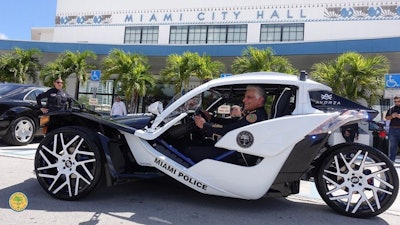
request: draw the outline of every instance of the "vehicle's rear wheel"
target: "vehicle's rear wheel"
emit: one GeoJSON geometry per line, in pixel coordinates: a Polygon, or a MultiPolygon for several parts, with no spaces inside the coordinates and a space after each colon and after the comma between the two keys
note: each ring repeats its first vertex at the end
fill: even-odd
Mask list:
{"type": "Polygon", "coordinates": [[[24,116],[18,118],[11,122],[10,126],[7,133],[4,135],[3,140],[7,143],[11,145],[26,145],[32,142],[33,139],[36,131],[36,127],[34,122],[31,118],[24,116]]]}
{"type": "Polygon", "coordinates": [[[398,193],[399,183],[397,172],[390,160],[383,154],[379,151],[369,146],[355,144],[344,146],[335,150],[324,159],[317,171],[316,180],[316,187],[323,200],[332,208],[338,212],[347,216],[361,218],[365,218],[375,216],[383,212],[389,208],[395,200],[398,193]]]}
{"type": "Polygon", "coordinates": [[[75,127],[65,127],[53,131],[47,135],[40,143],[35,156],[35,171],[37,179],[44,190],[52,196],[59,199],[68,200],[75,200],[86,196],[99,184],[103,171],[100,152],[95,139],[96,135],[88,130],[75,127]]]}

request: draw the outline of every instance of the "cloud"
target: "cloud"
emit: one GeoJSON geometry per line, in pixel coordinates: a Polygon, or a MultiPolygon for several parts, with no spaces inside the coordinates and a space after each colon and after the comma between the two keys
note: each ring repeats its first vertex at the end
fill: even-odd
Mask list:
{"type": "Polygon", "coordinates": [[[0,40],[3,39],[8,39],[8,38],[5,34],[1,33],[0,34],[0,40]]]}

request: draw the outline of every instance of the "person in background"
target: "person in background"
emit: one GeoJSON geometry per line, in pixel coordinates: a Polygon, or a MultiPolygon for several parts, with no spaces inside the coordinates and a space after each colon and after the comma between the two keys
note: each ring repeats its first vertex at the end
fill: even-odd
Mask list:
{"type": "Polygon", "coordinates": [[[395,95],[394,100],[394,106],[390,108],[389,109],[386,114],[385,119],[390,121],[389,128],[389,157],[394,163],[395,161],[398,150],[398,146],[400,142],[400,97],[395,95]]]}
{"type": "Polygon", "coordinates": [[[354,142],[354,140],[358,140],[359,132],[359,128],[358,123],[354,123],[354,124],[345,125],[340,128],[341,130],[342,135],[346,142],[354,142]]]}
{"type": "Polygon", "coordinates": [[[233,105],[231,106],[230,117],[233,118],[239,118],[243,116],[242,108],[238,105],[233,105]]]}
{"type": "Polygon", "coordinates": [[[72,98],[62,89],[63,87],[63,81],[61,77],[58,77],[53,83],[54,87],[38,95],[36,99],[37,100],[37,104],[40,109],[44,114],[49,112],[62,110],[66,110],[71,108],[72,98]],[[44,99],[47,98],[46,107],[42,106],[42,99],[44,99]]]}
{"type": "Polygon", "coordinates": [[[110,114],[111,117],[116,117],[120,116],[127,115],[126,105],[125,105],[123,101],[121,101],[121,97],[120,96],[116,96],[115,101],[112,106],[110,114]]]}

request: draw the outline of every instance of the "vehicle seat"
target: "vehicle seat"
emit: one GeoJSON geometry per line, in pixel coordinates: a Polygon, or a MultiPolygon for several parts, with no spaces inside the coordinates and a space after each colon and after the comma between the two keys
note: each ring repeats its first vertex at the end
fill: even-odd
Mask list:
{"type": "Polygon", "coordinates": [[[276,118],[290,114],[290,99],[292,95],[292,93],[291,89],[286,87],[280,94],[278,97],[278,94],[275,98],[271,108],[271,119],[276,118]]]}

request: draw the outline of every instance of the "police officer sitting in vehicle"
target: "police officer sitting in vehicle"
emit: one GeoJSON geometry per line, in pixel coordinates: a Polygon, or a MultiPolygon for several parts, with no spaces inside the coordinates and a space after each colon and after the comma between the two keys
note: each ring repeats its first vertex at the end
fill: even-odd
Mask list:
{"type": "Polygon", "coordinates": [[[62,89],[63,85],[63,81],[62,78],[58,77],[53,83],[54,87],[50,89],[45,92],[38,95],[36,99],[37,100],[37,104],[40,109],[44,114],[50,112],[69,109],[71,106],[72,98],[62,89]],[[46,107],[42,107],[42,99],[45,99],[43,98],[47,98],[46,107]]]}
{"type": "MultiPolygon", "coordinates": [[[[245,95],[242,101],[244,105],[244,112],[243,116],[236,120],[226,120],[231,122],[229,122],[222,124],[213,123],[213,119],[211,117],[210,122],[206,122],[206,119],[199,115],[195,115],[195,122],[196,126],[202,130],[205,134],[205,135],[210,137],[215,136],[222,136],[232,130],[258,122],[268,119],[268,115],[264,107],[266,98],[264,89],[258,86],[250,85],[246,87],[245,95]]],[[[194,161],[199,161],[206,158],[213,158],[218,156],[222,154],[228,150],[224,149],[221,149],[213,147],[196,146],[196,147],[193,146],[186,150],[186,154],[194,161]]]]}
{"type": "Polygon", "coordinates": [[[199,115],[195,116],[195,122],[196,126],[203,130],[207,134],[212,136],[214,134],[220,135],[222,136],[228,132],[234,129],[241,127],[264,120],[269,119],[264,107],[265,103],[265,92],[261,87],[257,86],[249,85],[246,89],[245,95],[243,99],[244,107],[244,115],[236,121],[226,124],[222,124],[212,123],[212,118],[210,122],[206,122],[204,118],[199,115]]]}

